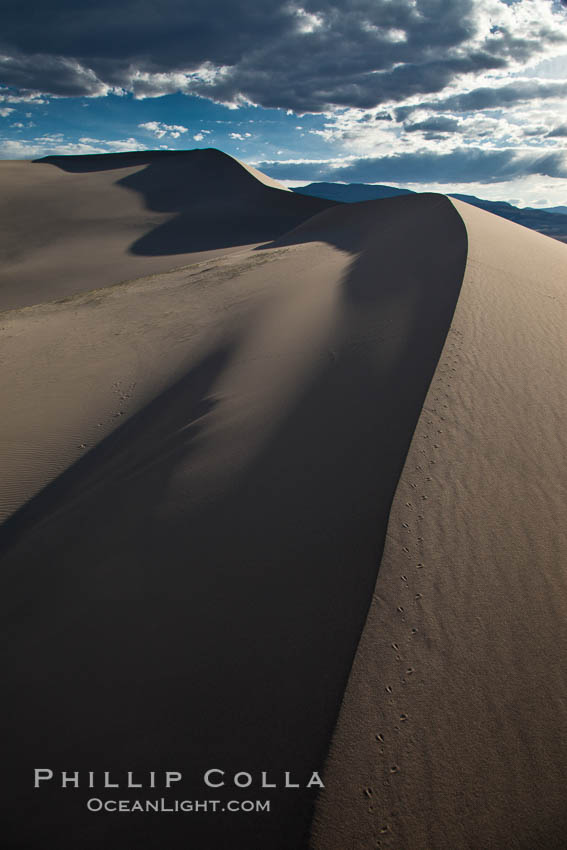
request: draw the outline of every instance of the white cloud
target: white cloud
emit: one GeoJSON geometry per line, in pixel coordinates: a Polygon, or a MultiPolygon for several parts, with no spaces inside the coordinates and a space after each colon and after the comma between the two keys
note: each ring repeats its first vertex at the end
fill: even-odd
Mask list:
{"type": "Polygon", "coordinates": [[[7,117],[16,110],[12,108],[0,108],[0,117],[7,117]]]}
{"type": "Polygon", "coordinates": [[[153,121],[138,124],[138,127],[152,134],[155,138],[160,139],[166,136],[170,138],[175,139],[188,132],[188,128],[181,125],[169,125],[161,122],[153,121]]]}
{"type": "Polygon", "coordinates": [[[0,86],[0,102],[13,103],[27,103],[31,105],[43,105],[48,103],[48,100],[43,97],[40,92],[29,92],[16,94],[8,88],[0,86]]]}
{"type": "Polygon", "coordinates": [[[0,139],[0,158],[7,159],[32,159],[50,155],[70,155],[108,153],[121,151],[146,150],[147,146],[132,137],[120,140],[103,140],[87,137],[83,137],[77,141],[67,141],[62,133],[47,134],[30,139],[0,139]]]}
{"type": "Polygon", "coordinates": [[[324,19],[322,14],[310,13],[300,6],[291,4],[287,7],[287,11],[296,18],[296,22],[297,32],[304,34],[310,34],[324,26],[324,19]]]}

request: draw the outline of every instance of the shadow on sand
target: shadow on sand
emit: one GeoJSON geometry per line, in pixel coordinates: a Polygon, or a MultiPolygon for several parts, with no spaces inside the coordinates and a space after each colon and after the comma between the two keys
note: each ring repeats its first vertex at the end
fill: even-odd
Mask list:
{"type": "Polygon", "coordinates": [[[208,410],[219,403],[213,388],[241,343],[236,337],[211,352],[182,379],[25,506],[6,526],[2,575],[5,630],[10,634],[4,668],[7,743],[2,757],[13,784],[4,798],[6,847],[46,848],[198,848],[202,850],[296,850],[306,845],[315,792],[306,788],[282,790],[285,770],[300,784],[322,767],[376,579],[391,503],[415,426],[456,305],[465,265],[467,245],[465,227],[449,201],[437,195],[333,209],[286,238],[288,243],[322,238],[354,255],[342,289],[338,326],[331,341],[338,357],[322,362],[302,396],[289,408],[280,426],[242,473],[204,499],[190,473],[195,440],[206,426],[208,410]],[[54,783],[32,790],[32,768],[74,771],[146,771],[165,769],[183,771],[184,782],[173,789],[63,790],[54,783]],[[84,804],[89,797],[117,799],[271,800],[271,812],[127,815],[89,814],[84,804]],[[255,779],[251,788],[205,788],[200,776],[208,768],[250,772],[255,779]],[[281,787],[265,790],[259,787],[262,770],[281,787]]]}

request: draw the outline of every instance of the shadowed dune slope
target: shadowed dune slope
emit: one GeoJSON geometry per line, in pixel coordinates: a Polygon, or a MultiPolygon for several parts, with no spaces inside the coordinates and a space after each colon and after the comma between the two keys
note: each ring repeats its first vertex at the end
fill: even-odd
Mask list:
{"type": "Polygon", "coordinates": [[[350,677],[325,772],[326,789],[319,798],[312,839],[313,850],[366,850],[371,847],[419,850],[477,850],[487,848],[563,850],[567,845],[567,820],[564,783],[567,760],[567,539],[565,519],[567,499],[567,335],[567,246],[455,200],[468,232],[469,250],[464,280],[449,334],[420,416],[392,506],[384,550],[372,603],[350,677]]]}
{"type": "Polygon", "coordinates": [[[159,151],[81,156],[54,156],[32,162],[0,161],[0,216],[3,222],[0,246],[0,311],[61,298],[222,254],[240,247],[274,239],[334,202],[296,195],[259,172],[214,148],[189,151],[159,151]]]}
{"type": "MultiPolygon", "coordinates": [[[[424,195],[326,210],[266,249],[223,260],[198,278],[186,270],[64,302],[11,313],[5,326],[17,341],[36,340],[23,371],[39,366],[36,403],[50,405],[48,387],[69,362],[77,372],[65,385],[85,402],[77,422],[99,415],[95,404],[122,352],[129,365],[135,400],[127,418],[20,509],[3,526],[1,596],[6,635],[3,662],[6,745],[2,755],[13,782],[2,800],[7,846],[34,848],[172,848],[286,850],[306,845],[315,792],[258,788],[261,770],[281,784],[285,770],[302,783],[322,765],[375,583],[392,496],[457,302],[468,247],[463,223],[450,202],[442,196],[424,195]],[[174,794],[185,799],[272,799],[271,814],[127,817],[86,813],[84,803],[94,793],[83,787],[63,802],[58,788],[30,789],[30,769],[38,766],[69,770],[181,769],[186,779],[174,794]],[[253,772],[253,788],[204,790],[200,776],[209,767],[253,772]],[[81,364],[90,364],[87,390],[80,388],[81,364]],[[53,350],[54,335],[69,347],[53,350]]],[[[55,450],[36,434],[38,455],[55,450]]]]}

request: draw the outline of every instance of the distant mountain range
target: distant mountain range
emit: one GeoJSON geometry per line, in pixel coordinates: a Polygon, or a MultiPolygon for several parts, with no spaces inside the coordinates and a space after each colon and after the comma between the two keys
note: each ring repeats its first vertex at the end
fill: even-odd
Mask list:
{"type": "MultiPolygon", "coordinates": [[[[567,243],[567,206],[559,206],[545,209],[527,208],[518,208],[506,202],[487,201],[471,195],[451,193],[451,196],[556,239],[567,243]]],[[[292,189],[298,193],[348,203],[386,198],[406,194],[414,194],[409,190],[390,186],[358,183],[346,184],[318,182],[292,189]]]]}
{"type": "Polygon", "coordinates": [[[567,206],[555,206],[557,207],[542,208],[542,211],[555,214],[562,214],[567,215],[567,206]]]}

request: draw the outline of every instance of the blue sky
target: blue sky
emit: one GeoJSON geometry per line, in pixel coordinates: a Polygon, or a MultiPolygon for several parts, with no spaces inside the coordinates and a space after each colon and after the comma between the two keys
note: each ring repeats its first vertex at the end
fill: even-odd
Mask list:
{"type": "Polygon", "coordinates": [[[253,164],[290,186],[318,180],[390,183],[418,190],[459,191],[527,206],[567,204],[567,7],[557,0],[314,0],[302,4],[267,0],[193,0],[185,5],[173,0],[124,0],[119,7],[104,0],[95,7],[81,0],[59,0],[30,15],[28,7],[10,9],[0,39],[0,158],[32,158],[53,153],[90,153],[132,149],[216,147],[253,164]]]}

